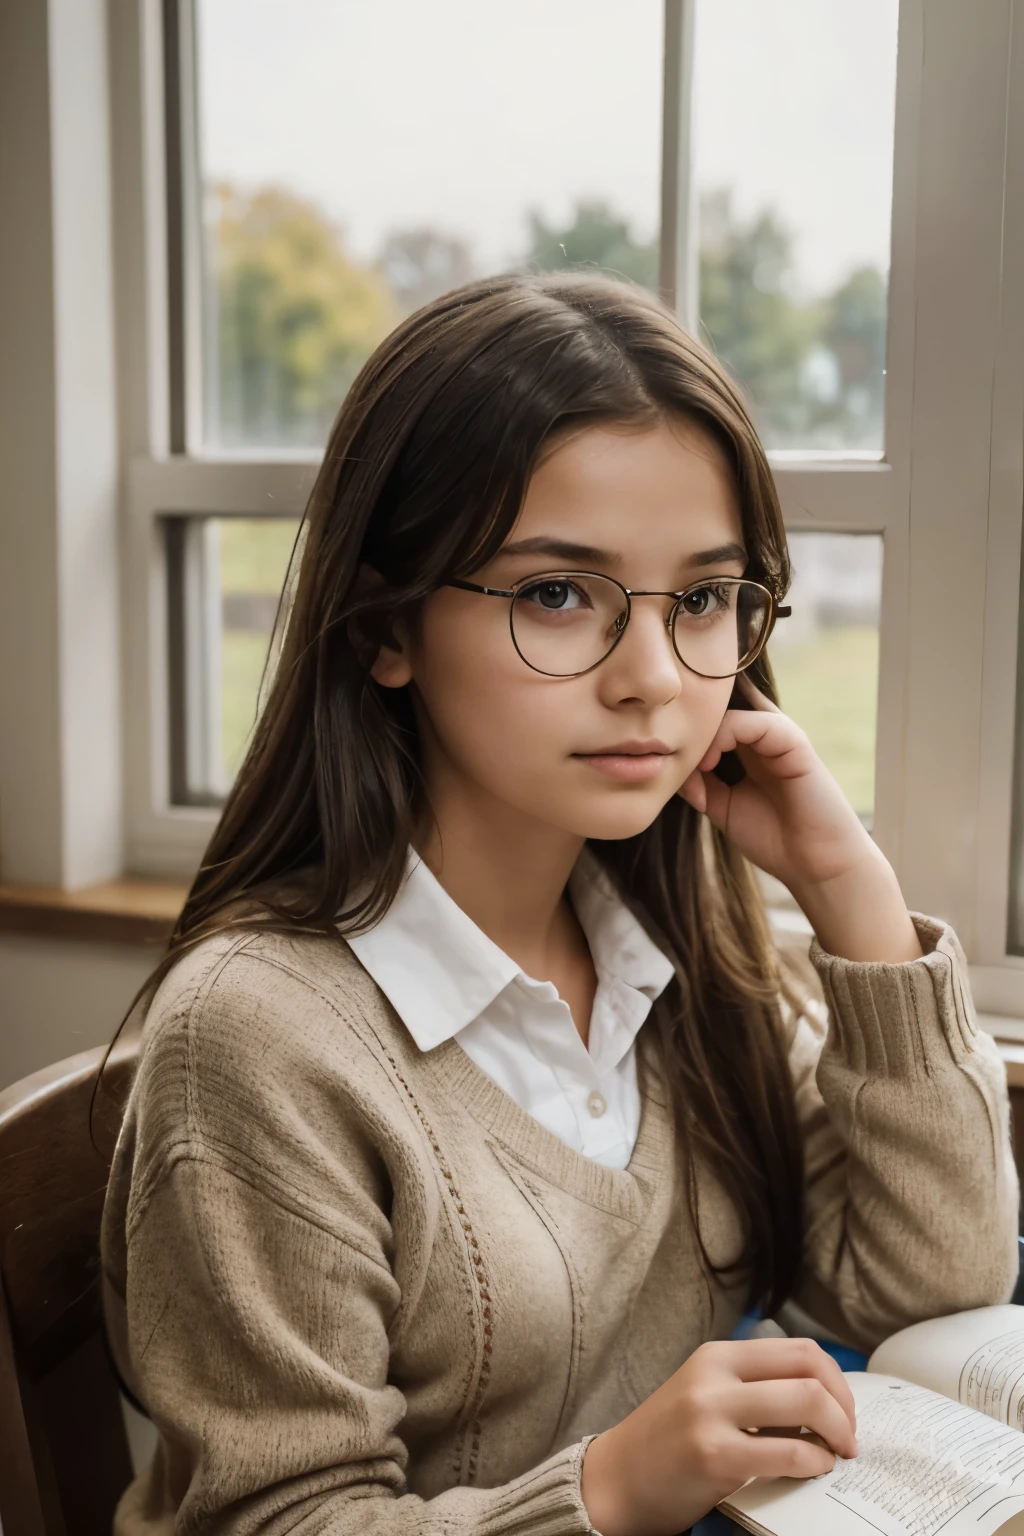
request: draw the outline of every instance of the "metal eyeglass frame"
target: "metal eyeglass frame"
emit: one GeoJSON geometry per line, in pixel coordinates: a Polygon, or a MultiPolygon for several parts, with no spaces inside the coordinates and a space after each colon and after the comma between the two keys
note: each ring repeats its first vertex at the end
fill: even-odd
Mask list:
{"type": "Polygon", "coordinates": [[[455,578],[449,580],[444,585],[472,592],[514,600],[523,588],[547,581],[567,580],[576,577],[594,577],[617,586],[625,597],[625,615],[621,623],[616,622],[617,633],[605,654],[589,667],[573,673],[547,673],[524,657],[516,638],[513,620],[514,601],[509,606],[509,629],[514,648],[526,665],[543,676],[568,678],[582,676],[603,663],[616,647],[625,632],[631,616],[631,597],[636,596],[652,596],[673,597],[674,603],[665,621],[675,654],[682,665],[694,675],[714,680],[719,680],[699,672],[687,663],[676,644],[675,621],[680,604],[687,595],[712,583],[753,586],[765,593],[769,602],[769,619],[758,647],[737,671],[721,677],[736,676],[754,663],[765,647],[777,620],[791,615],[791,606],[778,604],[768,588],[747,578],[731,577],[704,578],[677,592],[629,589],[616,579],[599,572],[556,570],[523,577],[507,589],[494,588],[455,578]]]}

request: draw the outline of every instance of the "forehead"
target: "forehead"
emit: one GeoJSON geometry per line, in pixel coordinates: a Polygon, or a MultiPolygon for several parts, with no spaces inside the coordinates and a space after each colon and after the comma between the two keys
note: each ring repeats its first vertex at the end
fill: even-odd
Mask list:
{"type": "Polygon", "coordinates": [[[678,419],[665,419],[645,428],[601,424],[570,432],[558,439],[534,471],[513,536],[516,540],[540,535],[573,539],[623,553],[638,546],[656,546],[674,555],[727,542],[742,542],[742,520],[733,481],[723,453],[712,437],[692,424],[678,419]]]}

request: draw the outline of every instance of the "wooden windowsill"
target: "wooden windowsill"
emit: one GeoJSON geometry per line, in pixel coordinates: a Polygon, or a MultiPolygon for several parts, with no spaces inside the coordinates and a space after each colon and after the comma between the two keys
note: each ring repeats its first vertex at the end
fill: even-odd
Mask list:
{"type": "Polygon", "coordinates": [[[169,937],[188,893],[187,884],[127,877],[71,891],[52,886],[21,884],[0,884],[0,932],[90,940],[124,944],[156,945],[169,937]]]}

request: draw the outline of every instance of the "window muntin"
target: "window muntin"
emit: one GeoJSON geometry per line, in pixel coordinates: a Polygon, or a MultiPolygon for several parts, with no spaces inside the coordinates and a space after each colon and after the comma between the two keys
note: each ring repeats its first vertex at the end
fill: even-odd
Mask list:
{"type": "Polygon", "coordinates": [[[653,286],[657,282],[661,132],[662,6],[658,0],[526,0],[511,10],[454,0],[423,6],[412,0],[289,0],[289,5],[254,7],[250,0],[196,0],[199,186],[202,190],[203,439],[205,449],[318,449],[349,384],[370,351],[406,312],[465,279],[517,266],[559,267],[571,261],[606,267],[653,286]]]}
{"type": "Polygon", "coordinates": [[[879,454],[883,448],[886,348],[898,0],[858,0],[858,4],[821,4],[819,0],[713,0],[698,6],[693,77],[693,128],[702,333],[747,388],[764,442],[770,449],[879,454]]]}

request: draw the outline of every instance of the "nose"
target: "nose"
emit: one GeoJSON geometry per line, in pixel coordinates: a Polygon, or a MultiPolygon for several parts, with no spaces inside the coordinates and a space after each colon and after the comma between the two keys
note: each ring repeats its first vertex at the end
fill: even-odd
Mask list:
{"type": "Polygon", "coordinates": [[[666,622],[668,607],[664,598],[645,596],[632,601],[630,618],[620,641],[597,672],[603,702],[610,707],[625,703],[635,703],[650,708],[670,703],[679,695],[682,684],[682,667],[676,656],[666,622]]]}

